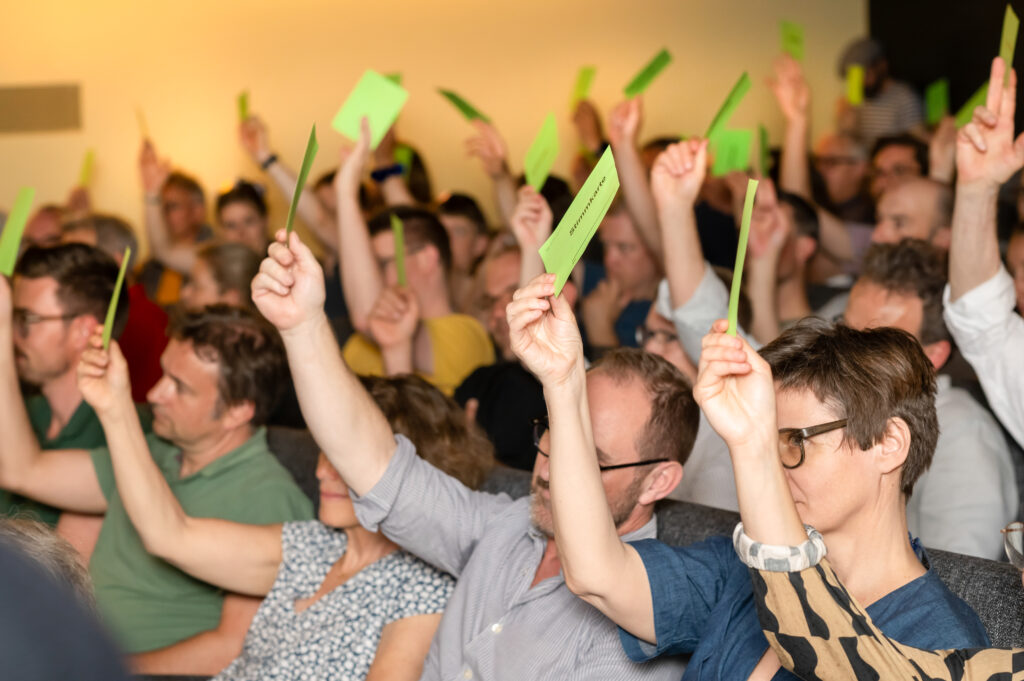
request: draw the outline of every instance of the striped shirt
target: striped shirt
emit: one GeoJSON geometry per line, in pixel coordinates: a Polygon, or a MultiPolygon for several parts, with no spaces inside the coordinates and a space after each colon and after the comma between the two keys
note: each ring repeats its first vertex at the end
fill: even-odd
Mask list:
{"type": "Polygon", "coordinates": [[[871,148],[876,140],[882,137],[896,135],[907,132],[916,126],[923,123],[922,103],[912,88],[905,83],[897,81],[890,81],[883,91],[873,98],[864,100],[859,113],[859,130],[856,131],[867,147],[871,148]]]}
{"type": "MultiPolygon", "coordinates": [[[[427,655],[421,680],[560,680],[679,680],[685,667],[681,659],[670,657],[641,664],[631,662],[624,653],[616,626],[595,608],[568,591],[561,573],[530,588],[548,540],[531,525],[529,497],[513,501],[507,496],[472,491],[418,457],[410,440],[396,435],[398,447],[384,475],[367,495],[353,498],[360,523],[371,531],[380,530],[403,548],[459,579],[427,655]]],[[[652,518],[645,526],[622,537],[625,542],[654,537],[657,522],[652,518]]]]}

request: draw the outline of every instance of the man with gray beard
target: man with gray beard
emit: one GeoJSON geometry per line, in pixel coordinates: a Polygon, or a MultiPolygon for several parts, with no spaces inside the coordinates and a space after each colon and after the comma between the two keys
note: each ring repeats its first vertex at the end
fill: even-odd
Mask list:
{"type": "MultiPolygon", "coordinates": [[[[422,679],[646,679],[674,681],[682,676],[683,661],[675,657],[636,665],[622,651],[617,627],[592,606],[574,596],[565,585],[553,532],[548,476],[549,438],[542,420],[535,428],[537,452],[530,498],[518,499],[472,491],[416,456],[414,442],[393,433],[382,413],[341,359],[323,309],[323,274],[313,255],[294,232],[286,243],[282,231],[253,283],[253,299],[263,315],[282,332],[304,416],[319,445],[348,484],[360,523],[372,532],[378,529],[404,549],[452,574],[459,580],[425,661],[422,679]]],[[[687,379],[663,359],[633,349],[611,352],[588,374],[587,389],[604,488],[620,536],[627,542],[656,536],[655,503],[675,488],[697,432],[698,414],[687,379]]]]}

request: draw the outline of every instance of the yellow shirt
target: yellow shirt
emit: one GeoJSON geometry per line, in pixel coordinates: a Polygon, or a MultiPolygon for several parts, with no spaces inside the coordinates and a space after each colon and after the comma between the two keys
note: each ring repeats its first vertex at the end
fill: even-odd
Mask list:
{"type": "MultiPolygon", "coordinates": [[[[491,364],[495,361],[493,345],[486,331],[475,318],[459,313],[423,320],[430,338],[433,355],[433,374],[417,373],[442,392],[450,397],[464,379],[478,367],[491,364]]],[[[344,360],[355,374],[384,376],[383,359],[379,349],[373,341],[364,335],[356,333],[349,338],[343,349],[344,360]]]]}

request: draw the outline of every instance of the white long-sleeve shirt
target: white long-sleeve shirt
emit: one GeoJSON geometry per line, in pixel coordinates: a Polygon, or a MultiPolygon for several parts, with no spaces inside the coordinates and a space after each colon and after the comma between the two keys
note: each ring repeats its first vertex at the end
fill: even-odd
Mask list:
{"type": "Polygon", "coordinates": [[[976,373],[993,412],[1018,443],[1024,448],[1024,319],[1013,310],[1016,303],[1013,281],[1006,269],[1000,266],[999,271],[990,279],[964,294],[955,302],[950,302],[950,287],[946,287],[944,294],[944,316],[948,327],[962,353],[976,373]]]}

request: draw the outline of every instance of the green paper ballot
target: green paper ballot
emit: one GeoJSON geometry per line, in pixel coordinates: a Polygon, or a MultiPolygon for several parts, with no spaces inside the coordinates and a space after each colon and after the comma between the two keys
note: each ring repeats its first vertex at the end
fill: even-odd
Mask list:
{"type": "Polygon", "coordinates": [[[361,121],[365,116],[369,121],[371,150],[376,148],[394,123],[408,98],[408,92],[386,77],[368,69],[356,85],[332,121],[333,129],[354,141],[359,140],[361,132],[361,121]]]}
{"type": "Polygon", "coordinates": [[[714,160],[712,167],[712,176],[721,177],[733,171],[746,171],[749,167],[751,145],[753,140],[753,131],[749,129],[727,129],[719,132],[716,136],[714,142],[715,147],[714,160]]]}
{"type": "Polygon", "coordinates": [[[710,140],[717,133],[724,128],[744,97],[751,87],[751,82],[748,75],[745,71],[732,89],[718,112],[712,120],[705,137],[710,140]]]}
{"type": "Polygon", "coordinates": [[[804,30],[802,25],[798,23],[783,20],[780,23],[780,30],[781,46],[782,52],[788,54],[796,60],[802,61],[804,57],[804,30]]]}
{"type": "Polygon", "coordinates": [[[402,86],[403,82],[403,77],[402,73],[397,72],[393,73],[385,74],[385,77],[396,85],[402,86]]]}
{"type": "Polygon", "coordinates": [[[391,226],[394,242],[394,260],[396,269],[398,284],[401,287],[405,287],[407,283],[405,264],[405,259],[406,253],[404,235],[404,223],[396,214],[392,213],[390,217],[391,226]]]}
{"type": "Polygon", "coordinates": [[[926,119],[928,125],[933,126],[938,124],[941,120],[949,111],[949,82],[947,78],[942,78],[929,85],[925,92],[925,97],[926,119]]]}
{"type": "Polygon", "coordinates": [[[865,72],[863,66],[854,64],[847,69],[846,83],[847,91],[847,100],[851,106],[859,106],[863,104],[864,98],[864,76],[865,72]]]}
{"type": "Polygon", "coordinates": [[[999,55],[1004,61],[1006,65],[1006,71],[1004,77],[1004,86],[1008,79],[1010,70],[1013,66],[1015,50],[1018,36],[1019,19],[1008,2],[1006,8],[1002,32],[999,55]]]}
{"type": "Polygon", "coordinates": [[[759,127],[759,152],[758,159],[759,163],[758,167],[762,178],[768,177],[769,173],[770,159],[770,153],[769,138],[767,129],[762,123],[759,127]]]}
{"type": "Polygon", "coordinates": [[[403,166],[403,175],[408,177],[413,161],[414,154],[412,148],[405,144],[396,144],[394,151],[393,158],[395,162],[403,166]]]}
{"type": "Polygon", "coordinates": [[[295,189],[288,212],[286,226],[286,232],[289,236],[293,228],[293,224],[297,206],[299,201],[309,173],[312,162],[315,157],[318,150],[318,144],[316,136],[316,129],[314,124],[311,130],[301,167],[296,183],[295,189]]]}
{"type": "Polygon", "coordinates": [[[17,195],[14,203],[7,217],[3,230],[0,234],[0,273],[8,277],[12,275],[17,259],[21,240],[29,215],[35,192],[34,188],[22,188],[17,195]]]}
{"type": "Polygon", "coordinates": [[[131,253],[131,247],[126,247],[115,285],[113,294],[106,315],[102,337],[103,345],[103,349],[108,349],[112,334],[118,303],[131,253]]]}
{"type": "Polygon", "coordinates": [[[526,182],[538,192],[544,184],[559,153],[559,145],[556,120],[553,113],[549,113],[526,155],[524,163],[524,171],[526,182]]]}
{"type": "Polygon", "coordinates": [[[742,217],[739,241],[733,274],[728,313],[728,334],[737,336],[737,322],[740,291],[749,234],[750,225],[758,181],[752,179],[748,181],[742,217]]]}
{"type": "Polygon", "coordinates": [[[237,98],[238,113],[240,122],[245,122],[249,117],[249,91],[242,91],[237,98]]]}
{"type": "Polygon", "coordinates": [[[671,54],[666,49],[662,49],[659,53],[652,58],[630,82],[624,89],[624,93],[627,98],[633,98],[643,93],[664,68],[668,66],[672,60],[671,54]]]}
{"type": "Polygon", "coordinates": [[[559,294],[598,228],[608,210],[619,187],[619,180],[613,156],[609,147],[604,152],[556,228],[538,251],[548,273],[556,273],[555,296],[559,294]]]}
{"type": "Polygon", "coordinates": [[[490,124],[491,119],[476,108],[462,97],[451,90],[439,89],[438,92],[448,100],[469,122],[478,119],[490,124]]]}
{"type": "Polygon", "coordinates": [[[585,66],[580,68],[578,73],[570,103],[570,109],[574,111],[579,103],[589,97],[589,94],[596,71],[596,67],[592,66],[585,66]]]}
{"type": "Polygon", "coordinates": [[[955,123],[957,128],[961,128],[971,121],[976,107],[986,105],[988,90],[988,84],[987,82],[967,100],[955,116],[955,123]]]}
{"type": "Polygon", "coordinates": [[[90,187],[95,160],[95,155],[93,149],[88,149],[84,155],[79,177],[78,186],[84,188],[90,187]]]}

